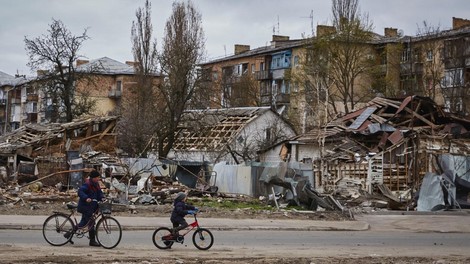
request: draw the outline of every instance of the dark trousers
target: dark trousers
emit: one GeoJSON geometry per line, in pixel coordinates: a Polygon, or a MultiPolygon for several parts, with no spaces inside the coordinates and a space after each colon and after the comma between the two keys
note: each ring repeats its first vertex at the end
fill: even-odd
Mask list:
{"type": "Polygon", "coordinates": [[[174,232],[178,232],[178,231],[183,229],[187,227],[188,225],[188,224],[185,219],[180,219],[182,220],[172,221],[173,227],[174,232]]]}
{"type": "MultiPolygon", "coordinates": [[[[78,228],[81,228],[87,225],[89,221],[92,217],[93,213],[88,212],[84,212],[83,214],[82,212],[82,217],[78,225],[78,228]]],[[[94,224],[96,223],[92,222],[94,223],[90,223],[90,230],[94,230],[94,224]]]]}

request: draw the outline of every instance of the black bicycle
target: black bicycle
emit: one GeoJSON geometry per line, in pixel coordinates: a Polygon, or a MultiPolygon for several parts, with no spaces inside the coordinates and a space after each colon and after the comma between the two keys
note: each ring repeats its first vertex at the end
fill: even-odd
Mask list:
{"type": "Polygon", "coordinates": [[[155,246],[160,249],[169,249],[175,242],[183,244],[184,240],[184,236],[194,229],[195,229],[192,237],[192,241],[196,248],[200,250],[208,250],[212,246],[214,242],[214,238],[212,234],[208,229],[200,227],[195,212],[194,217],[194,222],[188,225],[187,229],[180,230],[181,234],[176,235],[172,234],[171,229],[167,227],[160,227],[155,230],[152,237],[152,240],[155,246]]]}
{"type": "Polygon", "coordinates": [[[110,249],[114,248],[119,244],[122,237],[122,231],[120,223],[114,218],[110,216],[111,212],[111,203],[105,202],[99,202],[96,200],[92,200],[98,203],[98,208],[89,221],[88,224],[81,228],[78,228],[78,224],[76,216],[77,212],[77,203],[71,203],[65,204],[70,211],[70,214],[54,211],[45,221],[43,225],[43,237],[48,243],[54,246],[62,246],[69,242],[73,244],[72,238],[74,237],[81,238],[85,236],[89,238],[88,233],[94,222],[96,222],[96,237],[97,241],[103,248],[110,249]]]}

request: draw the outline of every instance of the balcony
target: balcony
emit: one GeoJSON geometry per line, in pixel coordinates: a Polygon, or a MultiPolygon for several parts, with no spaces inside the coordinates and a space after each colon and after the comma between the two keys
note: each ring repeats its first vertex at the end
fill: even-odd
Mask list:
{"type": "Polygon", "coordinates": [[[400,66],[400,70],[401,74],[419,74],[423,73],[423,63],[419,62],[414,62],[416,63],[402,63],[400,66]]]}
{"type": "Polygon", "coordinates": [[[273,70],[272,74],[272,78],[275,79],[283,79],[285,78],[285,74],[287,71],[287,69],[275,69],[277,70],[273,70]]]}
{"type": "Polygon", "coordinates": [[[276,99],[276,103],[279,104],[288,104],[290,101],[290,94],[282,93],[278,94],[277,93],[276,99]]]}
{"type": "Polygon", "coordinates": [[[122,94],[122,91],[113,89],[108,92],[108,97],[113,98],[120,98],[122,94]]]}
{"type": "Polygon", "coordinates": [[[290,102],[290,94],[282,93],[280,93],[275,96],[275,101],[274,103],[273,101],[273,95],[271,94],[262,94],[261,97],[261,105],[264,106],[269,106],[275,103],[276,105],[289,104],[290,102]]]}
{"type": "Polygon", "coordinates": [[[38,99],[38,94],[28,94],[26,100],[29,101],[36,101],[37,103],[38,99]]]}
{"type": "Polygon", "coordinates": [[[263,80],[272,79],[272,75],[270,71],[256,71],[255,74],[255,79],[258,80],[263,80]]]}
{"type": "Polygon", "coordinates": [[[263,94],[265,95],[261,95],[261,105],[264,106],[271,106],[272,96],[271,94],[263,94]]]}

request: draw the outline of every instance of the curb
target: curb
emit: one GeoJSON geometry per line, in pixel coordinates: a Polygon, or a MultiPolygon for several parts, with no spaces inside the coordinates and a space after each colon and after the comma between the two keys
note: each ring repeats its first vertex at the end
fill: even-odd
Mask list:
{"type": "MultiPolygon", "coordinates": [[[[366,231],[370,229],[370,224],[363,222],[359,222],[359,224],[352,227],[319,226],[295,227],[284,227],[262,226],[231,227],[223,226],[204,226],[204,227],[212,230],[225,231],[249,230],[266,231],[366,231]]],[[[0,225],[0,230],[42,230],[42,225],[27,225],[10,224],[6,225],[0,225]]],[[[157,226],[121,226],[123,231],[155,230],[157,226]]]]}

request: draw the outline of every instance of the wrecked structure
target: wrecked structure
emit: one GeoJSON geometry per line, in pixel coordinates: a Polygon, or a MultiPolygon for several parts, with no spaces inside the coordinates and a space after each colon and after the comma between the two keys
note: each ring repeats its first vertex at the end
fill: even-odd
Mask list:
{"type": "Polygon", "coordinates": [[[213,164],[223,161],[232,164],[241,164],[248,161],[253,161],[257,159],[257,151],[268,145],[270,145],[289,138],[296,135],[294,130],[290,124],[276,112],[269,107],[239,107],[232,108],[197,110],[186,111],[182,118],[183,122],[178,129],[177,135],[171,151],[169,155],[172,159],[203,162],[206,161],[213,164]]]}
{"type": "Polygon", "coordinates": [[[437,207],[456,208],[468,206],[468,197],[470,190],[470,165],[468,156],[470,152],[470,121],[445,112],[431,99],[418,96],[410,96],[405,98],[393,99],[377,97],[370,101],[367,106],[330,122],[327,126],[297,137],[290,141],[293,159],[312,163],[314,174],[314,188],[320,192],[341,194],[345,197],[354,198],[366,193],[370,194],[379,193],[388,202],[388,206],[397,209],[410,209],[415,207],[418,200],[424,204],[426,200],[436,198],[425,195],[433,192],[422,190],[437,189],[441,199],[435,200],[433,204],[426,206],[427,210],[437,207]],[[423,186],[425,175],[434,175],[438,180],[430,181],[423,186]]]}
{"type": "MultiPolygon", "coordinates": [[[[193,160],[167,160],[156,162],[156,158],[143,161],[99,155],[99,146],[105,138],[113,139],[114,118],[90,119],[72,124],[62,124],[55,130],[51,128],[32,130],[31,125],[19,130],[17,136],[9,135],[2,142],[1,156],[8,162],[4,169],[11,169],[21,161],[30,162],[34,161],[40,174],[45,176],[49,172],[43,168],[54,159],[61,160],[61,165],[68,165],[64,162],[66,150],[86,148],[88,140],[97,139],[90,151],[80,151],[83,162],[83,168],[100,167],[107,178],[112,178],[106,183],[121,192],[120,201],[152,201],[165,198],[167,193],[161,191],[177,181],[182,186],[169,190],[170,194],[185,188],[207,194],[243,194],[253,197],[264,197],[279,206],[278,202],[295,205],[303,205],[315,211],[319,206],[326,210],[341,210],[362,203],[372,197],[376,205],[394,209],[434,210],[452,208],[465,208],[469,207],[470,179],[470,131],[470,121],[445,112],[431,99],[418,96],[410,96],[405,98],[373,98],[365,107],[330,122],[327,126],[287,140],[282,140],[265,149],[266,156],[259,152],[260,160],[247,160],[240,164],[230,164],[224,160],[219,162],[209,160],[210,155],[200,154],[210,150],[205,143],[199,150],[193,149],[203,136],[213,140],[220,139],[217,135],[230,135],[236,143],[239,135],[249,135],[236,133],[240,129],[232,117],[224,119],[232,122],[230,126],[224,123],[216,125],[212,134],[182,134],[176,146],[185,153],[184,158],[195,154],[193,160]],[[126,178],[131,171],[135,178],[126,178]],[[107,170],[111,170],[112,177],[108,177],[107,170]],[[118,170],[125,164],[126,170],[118,170]],[[275,152],[279,160],[273,159],[275,152]],[[31,137],[27,143],[25,137],[31,137]]],[[[34,173],[37,169],[28,162],[21,171],[23,175],[34,173]]],[[[112,142],[106,142],[105,147],[114,146],[112,142]]],[[[114,153],[110,149],[104,153],[114,153]]]]}
{"type": "MultiPolygon", "coordinates": [[[[60,124],[55,123],[47,124],[27,124],[12,132],[4,135],[0,139],[0,165],[5,174],[2,179],[5,182],[13,180],[20,182],[29,182],[38,178],[38,175],[47,175],[54,172],[67,170],[71,168],[69,161],[74,158],[78,158],[78,152],[83,153],[93,151],[110,153],[115,151],[117,134],[114,131],[116,124],[117,116],[108,116],[106,117],[91,117],[60,124]],[[33,164],[28,167],[23,164],[33,164]],[[21,168],[30,168],[24,170],[21,168]]],[[[89,165],[93,169],[93,163],[89,165]]],[[[63,184],[70,184],[66,182],[63,184]]]]}

